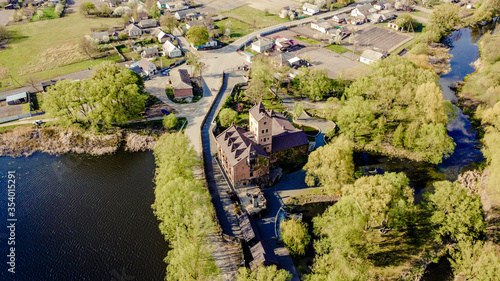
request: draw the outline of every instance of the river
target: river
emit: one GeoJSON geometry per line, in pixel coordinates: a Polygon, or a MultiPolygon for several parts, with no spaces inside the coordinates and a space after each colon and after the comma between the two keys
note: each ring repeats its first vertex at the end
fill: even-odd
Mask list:
{"type": "Polygon", "coordinates": [[[38,153],[28,158],[0,157],[1,189],[0,195],[1,223],[0,235],[2,243],[0,257],[1,263],[0,280],[163,280],[165,273],[165,264],[163,260],[167,252],[167,245],[159,230],[157,221],[150,207],[154,200],[154,158],[151,152],[129,153],[121,151],[113,155],[100,157],[93,157],[72,155],[54,156],[38,153]],[[7,171],[15,171],[16,181],[15,238],[16,274],[7,272],[7,258],[9,246],[6,239],[11,234],[5,226],[7,222],[7,171]]]}

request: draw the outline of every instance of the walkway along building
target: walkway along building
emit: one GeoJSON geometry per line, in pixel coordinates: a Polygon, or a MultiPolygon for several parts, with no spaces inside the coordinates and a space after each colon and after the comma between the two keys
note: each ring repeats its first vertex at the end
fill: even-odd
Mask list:
{"type": "Polygon", "coordinates": [[[282,167],[305,161],[307,157],[309,142],[307,137],[303,130],[296,129],[283,115],[272,110],[266,110],[262,103],[258,103],[249,110],[249,129],[244,129],[233,124],[219,135],[216,138],[217,148],[220,161],[227,175],[232,183],[234,187],[244,186],[249,184],[264,185],[270,185],[270,180],[269,174],[271,168],[280,166],[282,167]]]}

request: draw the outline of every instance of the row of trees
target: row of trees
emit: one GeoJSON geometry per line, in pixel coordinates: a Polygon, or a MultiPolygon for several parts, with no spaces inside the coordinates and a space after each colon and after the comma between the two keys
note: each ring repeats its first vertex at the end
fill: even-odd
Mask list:
{"type": "Polygon", "coordinates": [[[347,99],[341,102],[339,107],[332,106],[330,119],[335,120],[341,132],[356,143],[359,148],[368,148],[384,153],[391,150],[398,149],[406,152],[407,156],[411,154],[414,159],[427,161],[433,163],[440,163],[443,157],[449,156],[454,151],[454,144],[452,138],[448,136],[446,126],[448,119],[449,102],[443,101],[442,92],[437,84],[438,76],[430,70],[419,68],[407,59],[395,56],[382,61],[372,66],[367,76],[361,78],[352,83],[346,90],[347,99]]]}
{"type": "Polygon", "coordinates": [[[116,123],[122,123],[139,117],[139,113],[143,112],[147,96],[144,91],[144,83],[141,77],[124,67],[112,62],[105,62],[95,67],[90,77],[79,81],[67,80],[60,80],[44,94],[42,109],[51,116],[56,117],[63,124],[79,124],[85,127],[109,127],[116,123]]]}
{"type": "Polygon", "coordinates": [[[209,236],[214,235],[215,231],[214,219],[215,215],[209,194],[202,181],[194,178],[193,169],[201,164],[196,153],[190,145],[187,137],[182,134],[167,134],[160,136],[154,149],[154,153],[157,167],[155,179],[156,183],[155,194],[155,200],[152,206],[155,214],[160,221],[159,227],[169,245],[169,251],[165,260],[167,264],[166,275],[166,280],[214,280],[219,275],[219,270],[215,263],[212,246],[209,242],[209,236]]]}

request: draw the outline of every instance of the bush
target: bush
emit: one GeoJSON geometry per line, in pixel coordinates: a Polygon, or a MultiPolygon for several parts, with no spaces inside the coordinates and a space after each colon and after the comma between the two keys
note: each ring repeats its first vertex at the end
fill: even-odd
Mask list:
{"type": "Polygon", "coordinates": [[[172,113],[164,117],[163,122],[164,127],[167,129],[172,129],[176,127],[178,123],[178,118],[175,116],[176,115],[172,113]]]}

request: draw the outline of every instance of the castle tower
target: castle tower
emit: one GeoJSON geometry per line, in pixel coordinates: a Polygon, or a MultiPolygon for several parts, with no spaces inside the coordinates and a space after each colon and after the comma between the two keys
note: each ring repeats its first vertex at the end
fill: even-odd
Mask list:
{"type": "Polygon", "coordinates": [[[249,129],[253,134],[255,138],[255,142],[262,146],[265,151],[269,153],[272,147],[272,119],[270,115],[266,111],[264,105],[260,102],[250,109],[249,114],[249,129]]]}

